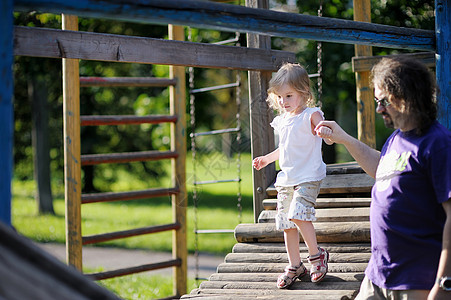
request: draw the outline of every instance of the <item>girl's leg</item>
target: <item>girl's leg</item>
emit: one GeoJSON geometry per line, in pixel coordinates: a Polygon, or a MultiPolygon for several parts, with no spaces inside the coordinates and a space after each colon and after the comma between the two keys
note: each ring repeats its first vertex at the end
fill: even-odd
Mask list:
{"type": "MultiPolygon", "coordinates": [[[[310,221],[305,221],[294,219],[290,220],[293,221],[298,227],[301,233],[305,243],[308,248],[309,253],[309,257],[310,256],[318,254],[318,248],[316,234],[315,229],[312,222],[310,221]]],[[[299,240],[298,238],[298,242],[299,244],[299,240]]]]}
{"type": "Polygon", "coordinates": [[[288,256],[289,264],[292,266],[299,266],[301,262],[301,260],[299,248],[300,239],[298,230],[295,228],[291,228],[293,229],[288,229],[284,230],[284,239],[287,252],[288,256]]]}

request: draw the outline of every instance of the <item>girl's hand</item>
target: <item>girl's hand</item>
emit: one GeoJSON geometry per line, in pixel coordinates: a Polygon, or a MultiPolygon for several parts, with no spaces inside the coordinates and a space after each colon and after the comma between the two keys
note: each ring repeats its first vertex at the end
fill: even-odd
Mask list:
{"type": "Polygon", "coordinates": [[[259,170],[265,167],[268,163],[265,156],[259,156],[254,159],[252,163],[253,167],[257,170],[259,170]]]}
{"type": "Polygon", "coordinates": [[[331,138],[333,132],[332,129],[326,126],[322,125],[315,127],[315,131],[318,136],[324,139],[327,144],[329,145],[333,144],[333,141],[329,138],[331,138]]]}

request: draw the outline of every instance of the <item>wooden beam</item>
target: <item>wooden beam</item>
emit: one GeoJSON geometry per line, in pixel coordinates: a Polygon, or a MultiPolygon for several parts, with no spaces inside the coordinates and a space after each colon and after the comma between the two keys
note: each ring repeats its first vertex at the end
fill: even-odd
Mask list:
{"type": "Polygon", "coordinates": [[[242,47],[228,46],[200,43],[194,43],[181,41],[94,33],[27,27],[17,26],[15,30],[14,41],[14,54],[18,55],[57,58],[66,58],[105,61],[133,63],[140,63],[198,67],[249,70],[261,70],[274,71],[284,62],[294,60],[295,54],[283,51],[272,51],[242,47]]]}
{"type": "Polygon", "coordinates": [[[0,138],[1,142],[0,149],[0,221],[11,226],[11,186],[13,170],[13,134],[14,130],[13,105],[13,74],[12,70],[13,60],[13,0],[7,0],[0,3],[0,27],[2,31],[0,35],[0,98],[0,138]]]}
{"type": "Polygon", "coordinates": [[[361,56],[352,58],[352,67],[354,72],[371,71],[372,67],[378,63],[382,58],[387,57],[393,57],[404,56],[413,58],[421,61],[429,68],[435,68],[435,52],[421,52],[419,53],[410,53],[393,55],[377,56],[361,56]]]}
{"type": "Polygon", "coordinates": [[[53,13],[71,13],[86,17],[103,18],[134,22],[184,25],[224,31],[228,31],[294,38],[299,38],[322,41],[408,49],[435,50],[435,36],[433,31],[403,28],[337,19],[312,16],[301,14],[280,12],[206,1],[162,0],[125,0],[109,1],[87,0],[15,0],[15,10],[26,11],[34,10],[53,13]]]}
{"type": "MultiPolygon", "coordinates": [[[[273,118],[273,113],[266,103],[268,84],[271,77],[271,72],[249,72],[249,99],[251,142],[251,152],[252,158],[267,154],[275,149],[274,131],[270,124],[273,118]]],[[[263,209],[263,201],[266,197],[266,189],[273,181],[276,175],[275,164],[273,163],[262,170],[258,171],[253,168],[253,200],[254,222],[257,223],[260,214],[263,209]]],[[[269,36],[265,36],[253,34],[248,34],[248,48],[258,48],[267,51],[271,50],[271,41],[269,36]]],[[[268,0],[247,0],[246,5],[251,7],[268,9],[269,5],[268,0]]]]}
{"type": "Polygon", "coordinates": [[[436,60],[437,58],[436,67],[436,74],[439,92],[437,96],[438,112],[438,121],[442,124],[450,130],[451,130],[451,50],[450,46],[451,36],[451,5],[450,1],[444,0],[435,0],[436,8],[436,27],[437,51],[436,60]]]}
{"type": "MultiPolygon", "coordinates": [[[[356,80],[356,90],[357,112],[357,136],[359,140],[373,148],[377,147],[376,146],[375,117],[375,105],[373,99],[373,91],[370,87],[370,71],[362,71],[355,74],[356,80]]],[[[371,23],[371,0],[353,0],[354,10],[354,20],[371,23]]],[[[372,47],[364,45],[355,45],[355,56],[372,56],[372,47]]]]}
{"type": "Polygon", "coordinates": [[[80,86],[83,87],[99,86],[106,87],[167,87],[176,84],[175,80],[172,80],[168,78],[144,77],[80,77],[80,86]]]}
{"type": "MultiPolygon", "coordinates": [[[[174,260],[179,260],[181,264],[173,268],[173,291],[178,298],[187,293],[187,273],[188,267],[187,262],[188,258],[187,239],[187,217],[188,195],[186,188],[186,150],[187,145],[186,110],[186,96],[185,67],[169,66],[170,78],[176,80],[177,84],[170,87],[170,114],[178,117],[177,122],[171,124],[171,150],[180,155],[173,160],[171,165],[172,171],[172,184],[179,189],[179,194],[173,194],[171,198],[172,208],[173,222],[181,225],[179,229],[173,231],[172,238],[172,256],[174,260]]],[[[178,41],[183,42],[185,38],[184,27],[169,25],[168,30],[169,39],[174,42],[178,41]]]]}
{"type": "MultiPolygon", "coordinates": [[[[81,149],[80,126],[80,101],[79,78],[79,63],[77,59],[63,59],[63,91],[64,155],[65,196],[65,201],[66,211],[65,215],[66,221],[66,261],[78,270],[82,272],[82,247],[81,224],[81,192],[82,188],[81,175],[81,149]]],[[[63,29],[74,30],[78,30],[78,16],[62,15],[62,21],[63,29]]]]}

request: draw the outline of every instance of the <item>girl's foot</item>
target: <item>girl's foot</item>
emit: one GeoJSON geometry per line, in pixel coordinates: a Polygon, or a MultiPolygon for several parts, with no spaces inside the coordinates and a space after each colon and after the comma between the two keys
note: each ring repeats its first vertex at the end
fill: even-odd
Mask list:
{"type": "Polygon", "coordinates": [[[310,276],[311,274],[311,281],[315,283],[321,281],[325,276],[328,270],[328,266],[329,254],[326,250],[322,248],[318,248],[319,252],[315,255],[313,256],[309,256],[308,259],[311,265],[310,276]]]}
{"type": "Polygon", "coordinates": [[[280,289],[287,288],[291,286],[295,281],[298,278],[303,276],[307,273],[307,269],[305,267],[302,262],[299,266],[287,266],[285,269],[283,274],[279,275],[277,282],[277,287],[280,289]]]}

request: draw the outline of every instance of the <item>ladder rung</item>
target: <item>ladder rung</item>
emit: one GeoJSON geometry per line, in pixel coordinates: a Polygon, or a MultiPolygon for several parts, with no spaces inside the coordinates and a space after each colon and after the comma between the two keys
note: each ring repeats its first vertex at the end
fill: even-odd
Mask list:
{"type": "Polygon", "coordinates": [[[318,73],[312,73],[314,74],[309,74],[308,77],[311,78],[320,77],[320,74],[318,73]]]}
{"type": "Polygon", "coordinates": [[[99,86],[108,87],[162,87],[175,86],[177,81],[175,79],[167,78],[143,77],[80,77],[80,86],[83,87],[99,86]]]}
{"type": "Polygon", "coordinates": [[[209,135],[223,134],[227,133],[238,132],[242,129],[239,128],[231,128],[227,129],[223,129],[210,131],[198,133],[192,133],[191,132],[190,137],[195,137],[209,135]]]}
{"type": "Polygon", "coordinates": [[[178,118],[176,115],[151,115],[145,116],[123,115],[99,116],[100,115],[92,116],[85,116],[80,116],[81,126],[90,126],[111,125],[134,124],[157,124],[170,122],[173,123],[177,122],[178,118]]]}
{"type": "Polygon", "coordinates": [[[169,224],[139,228],[129,230],[113,232],[101,234],[86,236],[82,236],[82,244],[84,245],[103,242],[124,238],[147,234],[155,233],[172,230],[177,230],[181,228],[180,224],[176,223],[169,224]]]}
{"type": "Polygon", "coordinates": [[[196,185],[211,184],[220,183],[235,182],[239,182],[242,180],[239,178],[236,179],[222,180],[201,181],[197,181],[192,184],[196,185]]]}
{"type": "Polygon", "coordinates": [[[237,37],[230,39],[217,42],[211,44],[219,45],[221,45],[237,42],[239,41],[239,38],[237,37]]]}
{"type": "Polygon", "coordinates": [[[111,278],[128,275],[142,272],[155,270],[172,267],[177,266],[181,266],[181,259],[175,259],[156,263],[148,264],[132,267],[124,268],[120,269],[96,273],[86,274],[84,275],[93,280],[101,280],[111,278]]]}
{"type": "Polygon", "coordinates": [[[203,230],[195,230],[195,233],[200,234],[206,234],[223,233],[234,233],[234,229],[207,229],[203,230]]]}
{"type": "Polygon", "coordinates": [[[139,191],[119,192],[94,193],[92,194],[82,194],[81,199],[82,204],[101,202],[117,201],[141,199],[150,198],[156,197],[167,196],[179,193],[179,189],[174,187],[175,188],[160,188],[143,190],[139,191]]]}
{"type": "Polygon", "coordinates": [[[144,151],[140,152],[115,153],[103,154],[95,154],[81,155],[81,166],[92,165],[96,165],[104,163],[121,163],[141,161],[146,161],[167,159],[178,158],[178,153],[171,151],[144,151]]]}
{"type": "Polygon", "coordinates": [[[221,85],[209,87],[196,89],[191,90],[190,93],[192,94],[204,92],[217,90],[229,88],[236,87],[237,87],[241,84],[238,82],[234,82],[236,83],[233,83],[221,85]]]}

